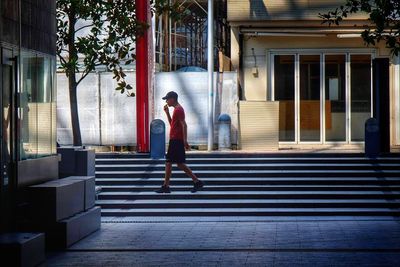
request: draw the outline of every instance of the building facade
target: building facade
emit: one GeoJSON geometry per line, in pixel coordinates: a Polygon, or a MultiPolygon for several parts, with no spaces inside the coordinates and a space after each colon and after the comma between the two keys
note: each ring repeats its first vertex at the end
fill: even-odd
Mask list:
{"type": "Polygon", "coordinates": [[[56,95],[55,86],[56,22],[56,1],[50,0],[35,1],[31,0],[2,0],[0,6],[0,46],[1,62],[0,67],[1,105],[0,114],[2,119],[1,130],[1,177],[0,181],[1,215],[0,232],[13,230],[20,205],[19,193],[23,187],[58,177],[58,158],[56,154],[56,95]]]}
{"type": "Polygon", "coordinates": [[[365,14],[354,15],[345,20],[338,26],[330,26],[323,24],[318,14],[334,10],[346,1],[310,1],[306,0],[284,1],[252,0],[250,1],[228,0],[228,18],[231,28],[231,56],[234,69],[238,71],[241,96],[242,102],[279,101],[279,110],[265,115],[271,119],[277,116],[279,125],[276,135],[279,141],[279,148],[329,147],[362,148],[364,144],[365,121],[371,117],[380,117],[382,121],[388,121],[381,128],[381,135],[387,133],[388,145],[392,151],[400,148],[399,86],[399,58],[392,57],[389,50],[382,44],[366,47],[360,35],[368,21],[365,14]],[[376,84],[387,78],[387,85],[376,84]]]}

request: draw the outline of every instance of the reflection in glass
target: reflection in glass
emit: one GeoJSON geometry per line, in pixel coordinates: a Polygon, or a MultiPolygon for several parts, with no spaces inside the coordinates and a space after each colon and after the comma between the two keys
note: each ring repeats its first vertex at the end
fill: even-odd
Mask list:
{"type": "Polygon", "coordinates": [[[320,55],[300,55],[300,141],[320,141],[320,55]]]}
{"type": "Polygon", "coordinates": [[[36,158],[51,155],[56,153],[55,148],[56,137],[55,122],[55,111],[54,76],[54,58],[46,56],[40,56],[30,53],[23,53],[21,60],[21,91],[19,96],[20,108],[19,122],[20,132],[20,159],[36,158]]]}
{"type": "Polygon", "coordinates": [[[12,110],[11,105],[12,79],[12,67],[4,65],[2,67],[2,101],[1,105],[2,109],[2,126],[0,130],[2,131],[1,148],[1,161],[2,165],[1,169],[2,173],[1,177],[2,177],[0,189],[2,185],[7,185],[9,177],[9,171],[8,167],[10,162],[11,142],[11,114],[12,110]]]}
{"type": "Polygon", "coordinates": [[[346,112],[345,73],[345,67],[346,55],[326,55],[325,58],[325,119],[326,141],[331,142],[346,141],[346,112]]]}
{"type": "Polygon", "coordinates": [[[351,125],[351,141],[364,141],[364,125],[366,120],[371,117],[371,55],[351,55],[351,125]]]}
{"type": "Polygon", "coordinates": [[[274,89],[275,101],[279,101],[279,141],[295,141],[295,108],[294,104],[295,82],[294,76],[295,68],[295,64],[294,66],[295,59],[294,55],[276,55],[274,58],[274,89]]]}
{"type": "Polygon", "coordinates": [[[20,100],[20,116],[19,121],[21,134],[20,139],[21,148],[20,151],[20,158],[25,159],[36,158],[38,149],[37,132],[37,114],[36,93],[37,89],[36,84],[37,75],[36,60],[36,54],[24,53],[21,60],[21,91],[19,96],[20,100]]]}
{"type": "Polygon", "coordinates": [[[51,63],[50,58],[46,57],[38,57],[36,63],[37,61],[37,100],[36,98],[37,106],[37,110],[38,132],[37,136],[38,138],[38,157],[46,156],[51,155],[52,144],[52,140],[51,136],[52,132],[52,111],[51,106],[52,84],[51,63]]]}
{"type": "Polygon", "coordinates": [[[51,141],[52,145],[51,154],[53,155],[57,154],[57,121],[56,110],[57,106],[56,103],[57,95],[56,76],[56,65],[54,59],[51,63],[51,73],[52,85],[51,83],[52,88],[51,97],[51,108],[52,124],[51,133],[52,139],[51,141]]]}

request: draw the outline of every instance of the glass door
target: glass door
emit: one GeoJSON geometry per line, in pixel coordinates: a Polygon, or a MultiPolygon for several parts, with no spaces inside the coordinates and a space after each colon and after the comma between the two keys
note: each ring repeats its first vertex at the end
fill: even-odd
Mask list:
{"type": "MultiPolygon", "coordinates": [[[[0,216],[0,232],[10,230],[13,226],[14,203],[15,191],[14,193],[15,184],[12,167],[13,159],[13,136],[14,132],[13,121],[13,103],[12,99],[15,83],[14,67],[13,63],[7,64],[3,64],[0,66],[1,96],[1,109],[0,114],[2,122],[0,131],[1,137],[1,143],[0,147],[1,159],[0,190],[0,204],[1,214],[7,216],[0,216]]],[[[3,59],[6,58],[3,54],[3,59]]]]}
{"type": "Polygon", "coordinates": [[[317,143],[322,144],[341,143],[345,144],[363,142],[365,122],[372,114],[372,53],[360,53],[354,52],[339,53],[325,52],[313,53],[313,51],[305,51],[301,53],[293,53],[281,54],[275,51],[271,55],[271,83],[272,101],[279,101],[279,139],[280,143],[297,144],[317,143]]]}
{"type": "Polygon", "coordinates": [[[10,153],[11,155],[11,117],[12,113],[11,104],[11,98],[12,74],[12,66],[4,65],[2,67],[2,130],[2,142],[1,146],[2,164],[2,175],[3,185],[9,185],[9,178],[10,174],[9,167],[11,160],[10,153]]]}
{"type": "Polygon", "coordinates": [[[300,100],[299,111],[300,118],[299,119],[299,142],[320,142],[321,138],[321,102],[320,100],[321,96],[320,89],[321,91],[320,66],[320,55],[300,55],[299,58],[300,63],[299,99],[300,100]]]}
{"type": "Polygon", "coordinates": [[[351,120],[350,127],[350,141],[357,142],[364,141],[364,125],[366,120],[371,117],[371,98],[372,64],[371,55],[356,54],[350,56],[350,69],[351,77],[350,82],[351,86],[350,93],[350,116],[351,120]]]}
{"type": "Polygon", "coordinates": [[[295,55],[274,55],[274,97],[275,101],[279,101],[279,142],[296,142],[295,135],[295,118],[296,114],[295,109],[295,55]]]}
{"type": "Polygon", "coordinates": [[[346,142],[346,65],[346,54],[338,54],[336,55],[325,55],[325,121],[325,142],[346,142]]]}

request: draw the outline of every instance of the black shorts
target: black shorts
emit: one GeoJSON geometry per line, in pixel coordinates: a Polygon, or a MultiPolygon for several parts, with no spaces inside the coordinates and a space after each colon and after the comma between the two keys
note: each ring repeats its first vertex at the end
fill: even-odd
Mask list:
{"type": "Polygon", "coordinates": [[[182,140],[172,139],[174,140],[170,140],[169,143],[168,151],[166,155],[166,162],[175,163],[184,163],[186,162],[186,158],[184,144],[182,140]]]}

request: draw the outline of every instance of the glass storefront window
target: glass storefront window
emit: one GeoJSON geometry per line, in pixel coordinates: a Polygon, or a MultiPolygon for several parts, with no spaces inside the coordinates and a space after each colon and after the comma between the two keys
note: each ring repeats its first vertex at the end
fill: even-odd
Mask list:
{"type": "Polygon", "coordinates": [[[21,63],[21,89],[19,97],[20,99],[20,116],[19,120],[20,134],[20,160],[42,157],[55,154],[55,149],[56,133],[54,124],[55,118],[55,105],[54,60],[52,57],[26,52],[22,54],[21,63]]]}
{"type": "Polygon", "coordinates": [[[350,92],[351,104],[350,108],[351,116],[351,141],[364,141],[364,129],[366,120],[371,117],[371,55],[350,55],[351,81],[351,88],[350,92]]]}
{"type": "Polygon", "coordinates": [[[37,57],[37,67],[38,71],[37,84],[37,118],[38,124],[37,128],[38,132],[38,157],[47,156],[51,154],[52,144],[52,111],[51,103],[52,89],[52,82],[53,76],[51,72],[51,63],[50,58],[44,57],[37,57]]]}
{"type": "Polygon", "coordinates": [[[53,155],[57,154],[57,115],[56,117],[57,104],[56,102],[57,98],[56,73],[56,63],[54,60],[51,64],[52,84],[51,83],[52,88],[51,99],[51,106],[52,122],[51,135],[52,139],[51,141],[52,145],[51,154],[53,155]]]}
{"type": "Polygon", "coordinates": [[[23,53],[21,60],[21,89],[19,97],[20,99],[20,113],[19,117],[20,137],[20,159],[27,159],[36,158],[38,149],[37,134],[37,116],[36,91],[37,91],[36,84],[37,71],[36,66],[36,55],[29,53],[23,53]]]}

